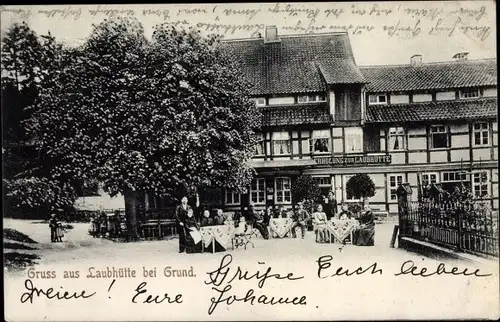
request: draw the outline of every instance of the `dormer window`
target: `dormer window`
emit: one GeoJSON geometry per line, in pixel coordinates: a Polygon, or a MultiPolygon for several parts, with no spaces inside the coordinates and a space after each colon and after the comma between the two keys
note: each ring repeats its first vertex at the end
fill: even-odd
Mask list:
{"type": "Polygon", "coordinates": [[[480,94],[479,89],[475,88],[477,89],[465,89],[460,91],[460,99],[466,99],[475,98],[479,98],[480,96],[480,94]]]}
{"type": "Polygon", "coordinates": [[[326,100],[326,96],[322,94],[315,94],[313,95],[308,95],[298,96],[297,101],[299,103],[321,102],[327,101],[326,100]]]}
{"type": "Polygon", "coordinates": [[[373,94],[369,95],[369,104],[372,105],[378,105],[387,104],[387,95],[385,94],[373,94]]]}
{"type": "Polygon", "coordinates": [[[265,106],[266,104],[266,99],[262,97],[258,98],[256,98],[254,99],[256,106],[265,106]]]}

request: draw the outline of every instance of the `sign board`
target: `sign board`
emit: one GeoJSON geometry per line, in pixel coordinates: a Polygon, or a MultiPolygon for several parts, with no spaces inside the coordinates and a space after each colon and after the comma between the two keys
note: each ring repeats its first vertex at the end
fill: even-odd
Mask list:
{"type": "Polygon", "coordinates": [[[375,155],[371,156],[353,156],[331,157],[319,157],[314,159],[317,164],[322,165],[355,165],[378,164],[388,164],[392,161],[390,155],[375,155]]]}

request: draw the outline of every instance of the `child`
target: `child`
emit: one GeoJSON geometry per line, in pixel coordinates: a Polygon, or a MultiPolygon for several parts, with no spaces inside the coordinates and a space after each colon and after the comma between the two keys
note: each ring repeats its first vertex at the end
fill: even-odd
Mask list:
{"type": "Polygon", "coordinates": [[[325,213],[323,212],[323,208],[321,204],[317,206],[317,210],[313,215],[313,219],[314,229],[316,233],[316,242],[322,243],[327,241],[327,238],[326,233],[327,235],[326,226],[327,218],[325,213]]]}
{"type": "Polygon", "coordinates": [[[214,224],[217,225],[223,225],[225,220],[224,221],[224,217],[222,209],[217,209],[217,214],[215,218],[214,219],[214,224]]]}
{"type": "Polygon", "coordinates": [[[347,205],[342,205],[342,211],[339,215],[339,219],[342,220],[350,220],[352,217],[352,213],[348,210],[347,205]]]}

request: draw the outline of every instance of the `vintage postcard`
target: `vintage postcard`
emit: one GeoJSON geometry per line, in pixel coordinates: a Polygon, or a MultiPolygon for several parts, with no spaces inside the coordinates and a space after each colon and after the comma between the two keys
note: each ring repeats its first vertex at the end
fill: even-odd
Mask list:
{"type": "Polygon", "coordinates": [[[4,302],[6,321],[334,320],[441,319],[500,319],[498,214],[499,210],[496,1],[444,1],[364,2],[334,2],[1,6],[1,75],[3,196],[4,302]]]}

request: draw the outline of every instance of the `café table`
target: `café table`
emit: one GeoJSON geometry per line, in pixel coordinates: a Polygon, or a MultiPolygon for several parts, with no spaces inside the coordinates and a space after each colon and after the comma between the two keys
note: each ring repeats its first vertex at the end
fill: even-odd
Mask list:
{"type": "Polygon", "coordinates": [[[212,245],[212,253],[215,253],[215,242],[219,243],[226,251],[230,244],[235,234],[235,229],[234,225],[224,224],[226,225],[218,225],[201,227],[200,232],[202,240],[202,247],[203,251],[208,246],[212,245]]]}
{"type": "Polygon", "coordinates": [[[354,219],[340,220],[342,219],[332,219],[329,221],[327,221],[326,226],[327,232],[329,235],[329,240],[331,240],[331,236],[332,238],[342,244],[349,236],[352,243],[352,233],[359,225],[358,221],[354,219]]]}
{"type": "Polygon", "coordinates": [[[277,236],[277,238],[282,238],[286,237],[287,234],[291,235],[291,230],[293,226],[294,222],[291,218],[274,218],[270,220],[269,226],[271,231],[271,235],[273,236],[277,236]]]}

